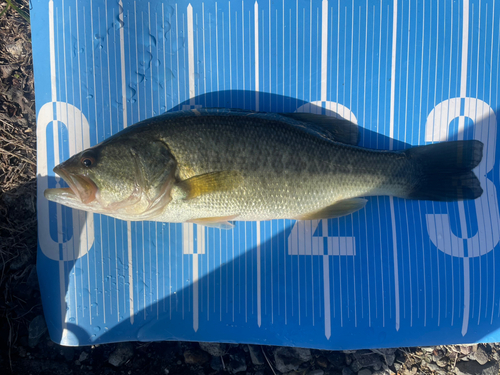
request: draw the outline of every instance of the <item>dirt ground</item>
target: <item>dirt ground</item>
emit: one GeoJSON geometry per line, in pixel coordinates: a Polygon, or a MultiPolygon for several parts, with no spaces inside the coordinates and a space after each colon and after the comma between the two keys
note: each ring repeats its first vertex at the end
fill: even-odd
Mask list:
{"type": "MultiPolygon", "coordinates": [[[[197,343],[177,342],[112,344],[80,348],[62,347],[50,341],[45,327],[35,266],[37,242],[36,193],[36,146],[35,101],[31,45],[30,24],[11,7],[0,18],[0,374],[27,374],[204,374],[235,373],[260,375],[281,373],[319,375],[325,374],[360,375],[378,375],[399,373],[409,375],[420,373],[497,375],[500,346],[496,344],[423,348],[401,348],[382,351],[365,351],[335,352],[315,350],[300,352],[285,348],[238,345],[201,345],[197,343]]],[[[29,13],[28,0],[17,0],[15,4],[29,13]]],[[[6,8],[8,2],[0,2],[0,13],[6,8]]]]}

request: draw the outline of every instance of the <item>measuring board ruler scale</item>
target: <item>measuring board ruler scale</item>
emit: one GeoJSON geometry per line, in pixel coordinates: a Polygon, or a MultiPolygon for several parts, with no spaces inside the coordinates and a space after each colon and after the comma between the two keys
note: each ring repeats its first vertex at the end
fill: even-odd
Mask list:
{"type": "Polygon", "coordinates": [[[357,6],[339,1],[251,2],[180,1],[173,3],[121,1],[117,2],[41,1],[33,2],[32,22],[37,103],[39,252],[38,269],[45,314],[52,339],[67,346],[130,340],[183,340],[240,342],[336,349],[387,347],[500,341],[499,230],[497,129],[499,73],[499,1],[423,2],[370,2],[357,6]],[[336,220],[306,221],[238,222],[232,231],[221,231],[189,224],[126,222],[73,210],[47,202],[43,197],[44,188],[62,187],[65,183],[52,173],[53,167],[73,154],[98,143],[127,126],[168,110],[227,107],[277,112],[315,112],[343,117],[360,125],[361,146],[382,149],[401,149],[409,146],[458,139],[479,139],[485,144],[483,161],[475,171],[486,193],[476,201],[457,203],[414,202],[388,197],[370,197],[364,210],[336,220]]]}

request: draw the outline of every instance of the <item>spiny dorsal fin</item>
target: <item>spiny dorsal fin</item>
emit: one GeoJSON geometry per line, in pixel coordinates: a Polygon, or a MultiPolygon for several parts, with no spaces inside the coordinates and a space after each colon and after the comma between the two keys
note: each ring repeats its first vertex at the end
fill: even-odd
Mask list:
{"type": "Polygon", "coordinates": [[[208,193],[223,191],[228,191],[236,188],[242,183],[242,177],[237,171],[220,171],[216,172],[212,172],[201,175],[194,176],[177,184],[187,193],[185,199],[192,199],[208,193]]]}
{"type": "Polygon", "coordinates": [[[319,135],[322,135],[334,141],[352,145],[357,145],[359,141],[359,130],[357,125],[345,119],[331,116],[300,112],[294,113],[280,113],[280,115],[286,117],[309,124],[315,125],[316,129],[313,128],[309,130],[317,130],[319,135]]]}
{"type": "Polygon", "coordinates": [[[366,204],[368,200],[361,198],[353,198],[340,201],[332,205],[326,207],[320,210],[295,217],[294,219],[299,220],[315,220],[335,218],[351,214],[363,208],[366,204]]]}
{"type": "Polygon", "coordinates": [[[359,129],[357,125],[343,118],[325,115],[304,112],[284,113],[269,113],[250,110],[230,108],[232,109],[211,107],[197,110],[201,113],[208,112],[214,112],[222,114],[252,114],[262,116],[266,116],[270,119],[277,119],[281,116],[307,124],[306,131],[319,136],[327,138],[333,141],[351,145],[358,145],[359,141],[359,129]]]}

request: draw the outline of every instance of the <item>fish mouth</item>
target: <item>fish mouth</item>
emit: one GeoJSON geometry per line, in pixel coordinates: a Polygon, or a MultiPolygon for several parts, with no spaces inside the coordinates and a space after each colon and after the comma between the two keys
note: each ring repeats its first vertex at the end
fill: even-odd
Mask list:
{"type": "Polygon", "coordinates": [[[52,200],[57,197],[64,198],[75,198],[80,200],[84,204],[88,204],[92,202],[96,199],[97,187],[91,179],[85,176],[71,174],[63,168],[59,166],[57,166],[52,170],[60,176],[69,186],[69,188],[47,189],[44,194],[47,199],[52,200]]]}

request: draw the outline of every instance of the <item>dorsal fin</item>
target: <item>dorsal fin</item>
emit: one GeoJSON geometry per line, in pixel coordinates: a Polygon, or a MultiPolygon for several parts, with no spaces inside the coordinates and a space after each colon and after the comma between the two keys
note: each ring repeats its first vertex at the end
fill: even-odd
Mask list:
{"type": "Polygon", "coordinates": [[[333,141],[356,146],[359,142],[359,130],[357,125],[345,119],[332,116],[302,112],[285,113],[262,112],[243,109],[208,107],[209,108],[201,108],[196,111],[201,114],[209,112],[224,114],[244,114],[264,116],[269,116],[269,119],[279,120],[280,116],[293,120],[287,124],[301,129],[307,132],[333,141]],[[296,124],[298,122],[303,124],[296,124]]]}
{"type": "Polygon", "coordinates": [[[351,145],[357,145],[359,142],[359,130],[357,125],[345,119],[331,116],[300,112],[294,113],[280,113],[281,116],[287,117],[313,126],[308,128],[311,130],[315,130],[319,135],[323,135],[332,140],[338,142],[351,145]]]}

